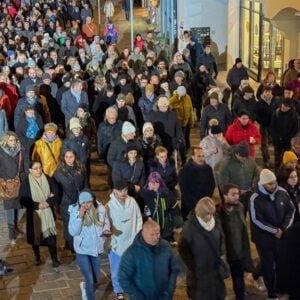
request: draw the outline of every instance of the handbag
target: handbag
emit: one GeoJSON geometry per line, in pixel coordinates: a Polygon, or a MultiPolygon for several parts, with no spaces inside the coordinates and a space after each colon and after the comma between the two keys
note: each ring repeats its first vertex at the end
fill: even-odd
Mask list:
{"type": "Polygon", "coordinates": [[[19,194],[20,187],[21,183],[20,181],[19,174],[21,159],[21,153],[20,151],[19,157],[19,161],[18,172],[16,177],[12,179],[8,179],[6,180],[2,178],[0,178],[0,200],[12,200],[18,198],[19,194]]]}

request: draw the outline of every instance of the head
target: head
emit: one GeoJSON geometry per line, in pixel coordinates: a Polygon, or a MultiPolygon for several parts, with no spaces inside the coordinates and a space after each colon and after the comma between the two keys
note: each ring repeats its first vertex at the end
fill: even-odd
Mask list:
{"type": "Polygon", "coordinates": [[[228,183],[223,186],[221,191],[222,193],[223,198],[225,207],[227,206],[228,207],[237,206],[239,203],[239,199],[240,195],[238,186],[230,183],[228,183]]]}
{"type": "Polygon", "coordinates": [[[127,182],[122,180],[117,180],[119,181],[115,181],[113,187],[113,193],[117,200],[123,203],[124,203],[127,197],[128,193],[128,184],[127,182]]]}
{"type": "Polygon", "coordinates": [[[174,75],[174,79],[177,84],[177,85],[181,85],[183,81],[184,77],[184,75],[183,71],[177,71],[174,75]]]}
{"type": "Polygon", "coordinates": [[[75,117],[74,117],[70,119],[69,126],[70,130],[75,136],[79,136],[81,133],[82,126],[81,126],[79,118],[75,117]]]}
{"type": "Polygon", "coordinates": [[[6,131],[2,136],[0,142],[0,146],[5,147],[6,147],[14,149],[16,146],[18,142],[18,139],[16,133],[12,131],[6,131]]]}
{"type": "Polygon", "coordinates": [[[273,84],[276,83],[276,74],[274,72],[270,71],[266,74],[265,80],[263,80],[267,83],[273,84]]]}
{"type": "Polygon", "coordinates": [[[122,126],[122,135],[127,141],[132,140],[133,140],[136,134],[136,129],[134,125],[128,121],[125,121],[122,126]]]}
{"type": "Polygon", "coordinates": [[[300,137],[296,137],[298,136],[294,137],[291,140],[291,148],[295,153],[300,154],[300,137]]]}
{"type": "Polygon", "coordinates": [[[280,109],[283,112],[287,112],[293,108],[293,100],[291,99],[285,98],[282,102],[280,109]]]}
{"type": "Polygon", "coordinates": [[[152,138],[154,135],[154,130],[153,126],[151,122],[145,122],[143,126],[143,136],[146,138],[152,138]]]}
{"type": "Polygon", "coordinates": [[[121,93],[119,94],[118,95],[116,101],[118,108],[124,107],[126,105],[125,100],[125,94],[121,93]]]}
{"type": "Polygon", "coordinates": [[[159,96],[158,103],[157,101],[158,108],[160,112],[167,112],[169,107],[169,102],[167,97],[163,96],[159,96]]]}
{"type": "Polygon", "coordinates": [[[157,159],[159,163],[164,164],[167,162],[168,156],[168,151],[165,147],[161,146],[157,146],[155,149],[155,151],[156,159],[157,159]]]}
{"type": "Polygon", "coordinates": [[[242,59],[241,58],[237,58],[236,57],[235,62],[236,67],[240,69],[241,67],[242,69],[243,64],[242,63],[242,59]]]}
{"type": "Polygon", "coordinates": [[[294,94],[292,87],[288,86],[284,87],[284,98],[291,99],[293,98],[294,94]]]}
{"type": "Polygon", "coordinates": [[[160,174],[161,173],[155,172],[151,172],[148,177],[147,180],[145,187],[148,190],[156,192],[161,192],[167,190],[167,187],[165,183],[160,174]]]}
{"type": "Polygon", "coordinates": [[[86,104],[82,104],[77,108],[76,115],[80,120],[80,118],[84,118],[88,112],[88,108],[86,104]]]}
{"type": "Polygon", "coordinates": [[[249,121],[250,117],[248,112],[244,110],[243,110],[239,112],[238,115],[238,119],[240,122],[242,126],[247,126],[249,121]]]}
{"type": "Polygon", "coordinates": [[[34,177],[33,178],[37,179],[41,177],[43,173],[42,163],[40,161],[36,160],[32,160],[29,164],[29,174],[34,177]]]}
{"type": "Polygon", "coordinates": [[[253,98],[254,96],[254,90],[249,86],[247,86],[242,89],[244,101],[245,100],[247,101],[253,98]]]}
{"type": "Polygon", "coordinates": [[[272,90],[272,87],[268,86],[265,86],[263,87],[262,96],[265,98],[263,99],[270,100],[273,98],[272,90]]]}
{"type": "Polygon", "coordinates": [[[136,143],[134,141],[130,140],[130,142],[129,140],[126,146],[126,155],[125,153],[126,159],[130,162],[135,162],[137,158],[138,153],[138,149],[136,143]]]}
{"type": "Polygon", "coordinates": [[[289,186],[293,188],[297,185],[299,181],[298,178],[297,170],[294,168],[290,166],[284,166],[281,170],[280,174],[279,175],[279,182],[280,186],[285,187],[283,188],[288,188],[289,186]]]}
{"type": "Polygon", "coordinates": [[[160,239],[160,226],[155,221],[151,220],[147,220],[143,225],[141,233],[142,237],[146,244],[153,246],[157,245],[160,239]]]}
{"type": "Polygon", "coordinates": [[[260,184],[264,187],[267,192],[272,193],[276,190],[277,186],[277,179],[275,175],[271,170],[267,169],[263,169],[260,173],[260,175],[259,184],[260,184]]]}
{"type": "Polygon", "coordinates": [[[193,147],[192,151],[192,155],[191,157],[194,163],[200,166],[205,164],[204,152],[202,148],[198,147],[193,147]]]}
{"type": "Polygon", "coordinates": [[[63,155],[63,160],[66,165],[70,166],[74,166],[76,161],[76,155],[75,151],[69,149],[65,151],[63,155]]]}
{"type": "Polygon", "coordinates": [[[209,55],[211,52],[211,50],[210,45],[206,45],[204,49],[204,52],[207,54],[205,55],[209,55]]]}
{"type": "Polygon", "coordinates": [[[85,211],[89,211],[92,207],[94,201],[94,197],[91,191],[87,189],[82,191],[81,191],[79,195],[78,201],[80,206],[82,206],[87,210],[85,211]]]}
{"type": "Polygon", "coordinates": [[[219,104],[219,97],[217,93],[216,92],[212,92],[214,93],[211,93],[210,98],[210,105],[214,107],[217,107],[219,104]]]}
{"type": "Polygon", "coordinates": [[[72,82],[71,87],[74,91],[75,92],[81,92],[83,88],[83,84],[81,79],[74,79],[72,82]]]}
{"type": "Polygon", "coordinates": [[[244,163],[247,159],[249,156],[249,147],[247,142],[243,141],[244,142],[241,142],[234,147],[233,152],[237,160],[238,160],[242,163],[244,163]]]}
{"type": "Polygon", "coordinates": [[[24,113],[26,117],[31,118],[35,116],[35,110],[34,106],[30,105],[27,105],[25,108],[24,113]]]}
{"type": "Polygon", "coordinates": [[[202,197],[198,202],[195,208],[195,212],[197,217],[201,218],[203,221],[207,223],[207,222],[211,221],[216,210],[214,200],[209,197],[202,197]]]}
{"type": "Polygon", "coordinates": [[[44,127],[44,133],[49,140],[53,139],[56,135],[57,131],[58,128],[56,124],[51,122],[52,123],[47,123],[44,127]]]}
{"type": "Polygon", "coordinates": [[[296,155],[293,151],[285,151],[283,155],[282,162],[284,165],[290,167],[295,168],[297,167],[298,159],[296,155]]]}
{"type": "Polygon", "coordinates": [[[105,117],[108,123],[112,125],[116,123],[118,114],[116,110],[112,107],[108,107],[110,108],[107,108],[105,113],[105,117]]]}

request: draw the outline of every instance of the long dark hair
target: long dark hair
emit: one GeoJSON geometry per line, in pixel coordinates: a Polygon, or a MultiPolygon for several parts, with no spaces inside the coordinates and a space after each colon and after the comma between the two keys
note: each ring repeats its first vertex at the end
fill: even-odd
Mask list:
{"type": "Polygon", "coordinates": [[[68,172],[66,167],[67,165],[65,161],[64,157],[66,153],[66,152],[70,152],[74,154],[75,158],[74,164],[75,172],[78,174],[80,174],[84,172],[85,170],[85,166],[81,163],[77,157],[76,153],[74,150],[68,149],[66,150],[65,150],[62,157],[58,163],[57,168],[57,170],[61,170],[63,173],[67,174],[68,172]]]}
{"type": "Polygon", "coordinates": [[[283,166],[280,168],[280,172],[278,172],[278,185],[288,190],[291,188],[287,182],[291,173],[294,171],[297,173],[297,170],[294,168],[290,166],[283,166]]]}

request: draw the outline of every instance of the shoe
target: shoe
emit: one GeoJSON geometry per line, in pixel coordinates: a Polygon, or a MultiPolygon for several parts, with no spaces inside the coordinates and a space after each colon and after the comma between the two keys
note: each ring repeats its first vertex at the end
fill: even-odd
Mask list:
{"type": "Polygon", "coordinates": [[[262,292],[266,291],[266,287],[264,283],[264,281],[262,277],[260,277],[256,280],[254,280],[254,284],[257,289],[262,292]]]}
{"type": "Polygon", "coordinates": [[[86,291],[85,282],[81,282],[80,284],[81,294],[82,300],[87,300],[87,299],[86,291]]]}
{"type": "Polygon", "coordinates": [[[115,300],[116,299],[117,300],[121,300],[126,299],[124,297],[124,293],[117,293],[116,296],[115,300]]]}
{"type": "Polygon", "coordinates": [[[40,258],[35,258],[35,265],[38,266],[42,264],[40,263],[42,263],[40,258]]]}
{"type": "Polygon", "coordinates": [[[60,261],[57,260],[53,260],[52,262],[52,266],[53,268],[57,268],[61,265],[60,261]]]}
{"type": "Polygon", "coordinates": [[[278,300],[279,299],[277,295],[278,294],[276,294],[272,292],[271,292],[269,293],[268,294],[268,298],[266,299],[271,300],[278,300]]]}

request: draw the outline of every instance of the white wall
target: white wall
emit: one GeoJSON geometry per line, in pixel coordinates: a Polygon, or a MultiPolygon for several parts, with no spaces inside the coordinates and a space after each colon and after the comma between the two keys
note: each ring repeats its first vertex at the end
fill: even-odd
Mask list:
{"type": "MultiPolygon", "coordinates": [[[[227,44],[227,33],[228,13],[227,4],[228,0],[177,0],[178,14],[177,18],[178,20],[178,27],[183,22],[184,29],[188,29],[194,27],[211,27],[211,37],[212,41],[216,43],[218,47],[219,54],[223,53],[227,44]]],[[[180,32],[179,27],[178,32],[180,32]]]]}

